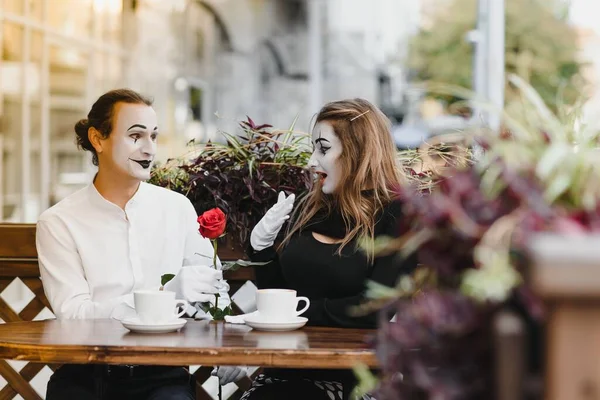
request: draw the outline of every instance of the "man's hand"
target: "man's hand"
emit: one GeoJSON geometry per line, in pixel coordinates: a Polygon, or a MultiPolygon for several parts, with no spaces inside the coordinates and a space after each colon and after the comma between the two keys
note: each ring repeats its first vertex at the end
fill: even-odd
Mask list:
{"type": "Polygon", "coordinates": [[[223,386],[229,383],[238,381],[247,375],[247,371],[245,367],[229,366],[222,366],[218,367],[214,367],[211,373],[211,376],[217,376],[219,379],[219,384],[223,386]]]}
{"type": "Polygon", "coordinates": [[[214,294],[218,293],[219,289],[219,282],[222,278],[222,271],[209,266],[198,265],[186,266],[182,267],[176,276],[171,280],[165,284],[164,289],[170,291],[174,291],[177,298],[184,299],[191,303],[198,302],[208,302],[214,299],[214,294]]]}

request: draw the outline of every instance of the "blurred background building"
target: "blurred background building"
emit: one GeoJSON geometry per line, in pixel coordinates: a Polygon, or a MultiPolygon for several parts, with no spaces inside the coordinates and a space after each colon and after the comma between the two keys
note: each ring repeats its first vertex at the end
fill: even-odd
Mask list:
{"type": "MultiPolygon", "coordinates": [[[[75,148],[72,125],[88,111],[93,101],[102,93],[115,87],[129,87],[154,97],[161,130],[158,160],[182,156],[189,141],[222,140],[217,130],[233,131],[246,115],[279,128],[288,128],[298,115],[297,129],[307,130],[312,116],[325,101],[349,97],[364,97],[381,107],[394,123],[393,132],[399,146],[417,146],[430,135],[461,128],[465,120],[448,114],[444,103],[423,98],[422,94],[408,89],[411,81],[424,78],[409,60],[416,36],[425,31],[435,32],[436,27],[455,25],[457,47],[465,48],[460,60],[443,63],[464,70],[470,65],[473,50],[466,37],[470,29],[475,29],[476,0],[459,13],[470,16],[465,26],[449,12],[446,25],[436,20],[458,0],[0,0],[0,42],[3,51],[0,63],[0,220],[16,222],[35,222],[40,212],[89,182],[94,172],[89,155],[75,148]]],[[[593,4],[586,0],[551,0],[555,15],[567,18],[577,33],[579,57],[584,64],[583,73],[590,83],[589,111],[600,106],[597,93],[600,59],[599,31],[595,26],[593,4]]],[[[469,75],[458,71],[456,84],[469,85],[469,75]]],[[[433,57],[426,65],[437,63],[433,57]]],[[[505,0],[508,6],[517,1],[505,0]]],[[[448,58],[454,49],[448,48],[448,58]]]]}
{"type": "Polygon", "coordinates": [[[2,57],[0,69],[0,217],[6,221],[34,222],[41,211],[90,181],[94,171],[88,155],[76,149],[72,127],[78,119],[83,118],[94,100],[105,91],[118,87],[129,87],[154,97],[161,128],[159,159],[182,155],[189,140],[219,140],[217,129],[232,130],[245,115],[281,127],[288,127],[298,114],[299,129],[306,129],[312,116],[325,101],[347,97],[363,96],[383,107],[390,115],[401,114],[403,84],[406,74],[398,60],[408,47],[409,39],[419,26],[419,1],[408,0],[8,0],[1,0],[0,12],[2,57]]]}

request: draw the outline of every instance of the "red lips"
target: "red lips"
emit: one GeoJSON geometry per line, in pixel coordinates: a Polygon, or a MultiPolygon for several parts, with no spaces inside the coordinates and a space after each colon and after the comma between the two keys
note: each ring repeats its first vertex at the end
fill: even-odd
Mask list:
{"type": "Polygon", "coordinates": [[[319,175],[321,183],[323,183],[327,177],[327,173],[320,171],[315,171],[316,174],[319,175]]]}

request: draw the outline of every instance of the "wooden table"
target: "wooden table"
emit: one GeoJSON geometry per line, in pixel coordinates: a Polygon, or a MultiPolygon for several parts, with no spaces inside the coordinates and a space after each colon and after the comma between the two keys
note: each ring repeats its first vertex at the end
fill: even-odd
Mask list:
{"type": "Polygon", "coordinates": [[[147,334],[131,333],[115,320],[47,320],[0,324],[0,359],[8,359],[47,363],[74,363],[164,365],[248,365],[268,367],[305,368],[351,368],[359,362],[372,367],[377,365],[374,351],[367,346],[365,340],[375,331],[348,329],[306,327],[292,332],[258,332],[245,325],[239,325],[191,320],[178,332],[163,334],[147,334]]]}

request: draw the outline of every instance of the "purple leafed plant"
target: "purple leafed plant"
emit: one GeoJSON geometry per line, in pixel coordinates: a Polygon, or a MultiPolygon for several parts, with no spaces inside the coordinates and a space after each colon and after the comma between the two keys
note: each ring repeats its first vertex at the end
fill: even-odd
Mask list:
{"type": "Polygon", "coordinates": [[[257,125],[250,117],[239,124],[240,134],[222,133],[227,140],[226,144],[210,143],[206,144],[197,157],[192,160],[181,163],[178,168],[185,173],[185,183],[178,189],[190,199],[199,215],[208,210],[218,206],[227,216],[227,230],[231,243],[239,248],[245,247],[251,231],[255,225],[271,206],[276,203],[278,192],[294,193],[298,196],[310,189],[312,182],[310,172],[304,168],[311,153],[303,142],[303,136],[290,130],[273,130],[270,124],[257,125]]]}
{"type": "MultiPolygon", "coordinates": [[[[394,299],[381,314],[380,326],[374,343],[380,363],[383,377],[374,393],[378,400],[405,399],[481,399],[490,395],[493,383],[491,321],[496,311],[509,302],[518,302],[533,313],[539,305],[524,287],[516,287],[504,302],[480,301],[462,292],[461,285],[464,272],[482,268],[475,256],[475,250],[491,227],[505,216],[519,215],[519,223],[514,228],[513,237],[517,241],[529,232],[545,229],[556,219],[556,214],[543,200],[541,191],[531,179],[522,175],[512,175],[506,170],[501,171],[505,184],[496,196],[491,197],[482,190],[481,174],[475,166],[454,171],[440,181],[432,192],[423,194],[421,190],[409,187],[399,189],[404,212],[403,230],[405,238],[420,237],[415,252],[422,269],[427,270],[430,277],[426,283],[416,284],[420,287],[411,297],[394,299]],[[396,320],[392,322],[386,319],[390,311],[396,312],[396,320]]],[[[519,253],[510,253],[510,260],[517,266],[519,253]]]]}

